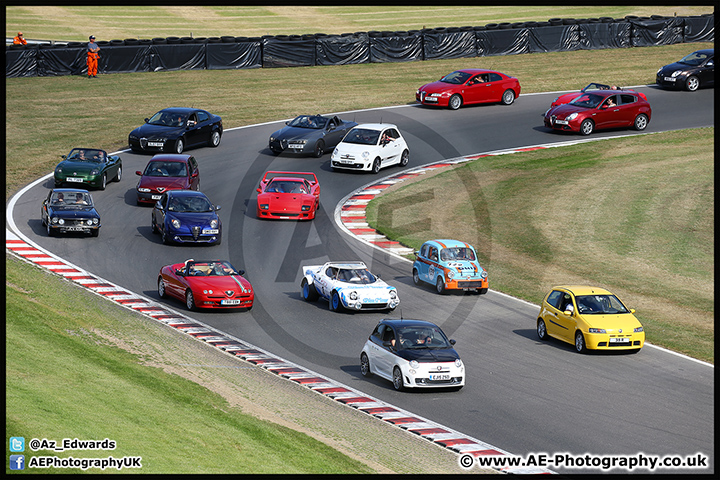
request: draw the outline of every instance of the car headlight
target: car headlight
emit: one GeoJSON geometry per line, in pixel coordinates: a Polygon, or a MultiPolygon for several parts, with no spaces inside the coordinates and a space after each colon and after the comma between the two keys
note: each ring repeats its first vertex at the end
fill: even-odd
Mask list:
{"type": "Polygon", "coordinates": [[[311,206],[309,205],[304,205],[301,207],[301,211],[305,212],[310,210],[311,208],[311,206]]]}
{"type": "Polygon", "coordinates": [[[488,277],[488,275],[486,271],[484,269],[480,275],[481,278],[484,279],[488,277]]]}
{"type": "Polygon", "coordinates": [[[551,108],[547,110],[546,111],[544,114],[544,116],[547,116],[551,109],[551,108]]]}
{"type": "Polygon", "coordinates": [[[270,142],[274,142],[275,141],[275,137],[274,136],[270,136],[269,140],[270,142]]]}
{"type": "Polygon", "coordinates": [[[370,152],[368,151],[363,151],[361,155],[362,159],[367,160],[369,158],[370,154],[370,152]]]}
{"type": "Polygon", "coordinates": [[[213,294],[213,290],[203,290],[203,294],[209,295],[208,294],[212,295],[213,294]]]}
{"type": "Polygon", "coordinates": [[[394,290],[390,290],[389,295],[391,299],[393,299],[397,298],[397,291],[393,289],[394,290]]]}
{"type": "Polygon", "coordinates": [[[139,138],[136,135],[130,134],[129,137],[130,140],[136,140],[139,138]]]}
{"type": "Polygon", "coordinates": [[[642,331],[644,331],[642,326],[634,328],[634,333],[644,332],[642,331]]]}
{"type": "Polygon", "coordinates": [[[56,173],[62,173],[62,167],[59,167],[59,165],[56,169],[56,173]]]}
{"type": "Polygon", "coordinates": [[[358,293],[355,291],[351,291],[348,296],[350,300],[352,300],[354,301],[358,299],[358,293]]]}
{"type": "Polygon", "coordinates": [[[268,210],[269,208],[269,204],[260,204],[259,207],[262,210],[268,210]]]}
{"type": "Polygon", "coordinates": [[[409,362],[409,366],[413,369],[418,369],[419,367],[419,362],[415,360],[413,360],[409,362]]]}
{"type": "Polygon", "coordinates": [[[599,334],[603,334],[607,333],[605,329],[597,328],[590,328],[588,329],[589,333],[599,334]]]}
{"type": "Polygon", "coordinates": [[[176,219],[172,219],[171,222],[172,226],[176,229],[179,229],[181,224],[180,225],[180,221],[176,219]]]}
{"type": "Polygon", "coordinates": [[[578,114],[579,113],[575,112],[566,117],[567,122],[568,121],[571,121],[575,119],[578,115],[578,114]]]}
{"type": "Polygon", "coordinates": [[[428,96],[432,97],[439,97],[443,95],[445,93],[433,93],[428,96]]]}
{"type": "Polygon", "coordinates": [[[457,360],[456,358],[454,362],[456,367],[461,368],[463,365],[462,361],[458,358],[457,360]]]}
{"type": "Polygon", "coordinates": [[[455,272],[451,270],[448,270],[446,274],[447,278],[449,279],[453,279],[455,275],[455,272]]]}
{"type": "Polygon", "coordinates": [[[92,224],[96,225],[99,224],[99,219],[97,218],[93,218],[92,220],[92,224]]]}
{"type": "Polygon", "coordinates": [[[338,148],[336,147],[333,152],[332,155],[333,156],[337,156],[339,153],[338,148]]]}
{"type": "Polygon", "coordinates": [[[683,73],[683,70],[675,70],[671,75],[673,78],[678,76],[683,73]]]}
{"type": "Polygon", "coordinates": [[[140,193],[141,192],[147,193],[151,191],[149,188],[138,187],[137,189],[140,193]]]}
{"type": "Polygon", "coordinates": [[[63,225],[65,223],[64,219],[60,218],[61,219],[58,219],[57,223],[61,225],[63,225]]]}
{"type": "Polygon", "coordinates": [[[86,221],[87,225],[91,226],[93,224],[93,220],[91,219],[89,219],[86,221]]]}
{"type": "Polygon", "coordinates": [[[90,173],[90,175],[95,176],[99,174],[100,172],[100,170],[98,169],[93,169],[90,173]]]}
{"type": "Polygon", "coordinates": [[[57,224],[59,220],[57,217],[53,217],[51,220],[51,221],[53,224],[57,224]]]}
{"type": "Polygon", "coordinates": [[[210,227],[214,229],[218,227],[218,221],[214,219],[210,221],[210,227]]]}

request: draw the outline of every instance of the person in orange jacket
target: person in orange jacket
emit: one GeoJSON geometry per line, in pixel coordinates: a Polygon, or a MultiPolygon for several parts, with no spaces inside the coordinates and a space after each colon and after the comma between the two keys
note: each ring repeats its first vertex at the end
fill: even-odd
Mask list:
{"type": "Polygon", "coordinates": [[[18,34],[15,38],[14,36],[13,44],[18,45],[26,45],[27,43],[28,42],[24,39],[23,34],[22,32],[18,32],[18,34]]]}
{"type": "Polygon", "coordinates": [[[95,41],[95,36],[91,35],[89,38],[89,42],[87,46],[87,58],[88,74],[88,78],[96,78],[97,76],[98,61],[100,48],[95,41]]]}

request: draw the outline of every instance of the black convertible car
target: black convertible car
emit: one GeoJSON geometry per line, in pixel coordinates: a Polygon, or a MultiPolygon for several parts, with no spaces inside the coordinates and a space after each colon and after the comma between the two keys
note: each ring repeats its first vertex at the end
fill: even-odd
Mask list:
{"type": "Polygon", "coordinates": [[[188,147],[207,145],[215,148],[219,145],[223,131],[222,120],[220,116],[212,114],[204,110],[192,108],[166,108],[145,119],[145,124],[135,129],[129,134],[128,141],[130,148],[135,152],[164,152],[181,154],[188,147]]]}
{"type": "Polygon", "coordinates": [[[333,149],[344,137],[348,131],[358,124],[352,121],[344,121],[336,116],[308,115],[301,115],[285,123],[286,126],[272,134],[269,139],[269,148],[276,155],[286,151],[294,154],[311,155],[317,158],[321,157],[325,152],[333,149]]]}
{"type": "Polygon", "coordinates": [[[48,236],[52,236],[56,233],[79,232],[88,233],[97,238],[101,226],[99,213],[95,209],[92,198],[88,191],[83,189],[63,188],[56,188],[49,191],[47,198],[43,201],[41,209],[41,222],[46,227],[48,236]]]}
{"type": "Polygon", "coordinates": [[[677,62],[662,67],[657,71],[656,78],[656,84],[664,88],[679,89],[685,89],[692,92],[701,87],[707,87],[714,86],[714,49],[703,49],[692,53],[686,56],[677,62]]]}

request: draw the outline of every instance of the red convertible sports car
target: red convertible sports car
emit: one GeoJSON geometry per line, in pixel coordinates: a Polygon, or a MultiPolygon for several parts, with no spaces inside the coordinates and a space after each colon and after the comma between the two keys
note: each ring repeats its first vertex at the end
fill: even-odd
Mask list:
{"type": "Polygon", "coordinates": [[[573,132],[578,132],[584,135],[588,135],[597,129],[632,127],[639,131],[645,130],[651,118],[651,108],[649,104],[639,93],[631,91],[605,90],[592,90],[586,92],[574,99],[570,103],[552,107],[545,112],[544,117],[545,126],[554,130],[573,132]]]}
{"type": "Polygon", "coordinates": [[[152,157],[144,171],[135,171],[141,177],[136,187],[138,205],[143,204],[154,204],[166,190],[199,190],[199,170],[197,161],[194,156],[183,154],[160,154],[152,157]]]}
{"type": "Polygon", "coordinates": [[[257,218],[308,220],[314,219],[319,205],[320,186],[315,174],[311,172],[297,172],[267,171],[263,177],[257,190],[257,218]]]}
{"type": "Polygon", "coordinates": [[[512,104],[520,94],[521,87],[517,78],[509,76],[499,72],[482,69],[464,69],[450,73],[439,80],[422,86],[416,91],[416,101],[424,105],[433,105],[445,107],[455,110],[466,104],[493,103],[512,104]]]}
{"type": "Polygon", "coordinates": [[[188,309],[207,308],[225,309],[230,308],[245,308],[249,310],[253,307],[254,293],[250,282],[243,277],[244,270],[236,270],[229,262],[220,260],[198,261],[190,259],[183,262],[162,267],[157,280],[158,294],[162,298],[169,296],[179,299],[185,302],[188,309]]]}
{"type": "Polygon", "coordinates": [[[587,91],[592,90],[618,90],[631,93],[636,93],[645,100],[647,100],[646,96],[642,93],[620,87],[596,83],[590,83],[578,92],[573,92],[561,95],[552,102],[551,107],[563,104],[567,104],[587,91]]]}

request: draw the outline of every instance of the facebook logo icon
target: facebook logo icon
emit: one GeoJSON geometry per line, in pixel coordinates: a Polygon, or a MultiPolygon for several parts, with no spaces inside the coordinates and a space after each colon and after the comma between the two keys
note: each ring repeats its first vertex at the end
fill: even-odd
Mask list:
{"type": "Polygon", "coordinates": [[[25,455],[11,455],[10,458],[10,470],[24,470],[25,463],[24,456],[25,455]]]}

